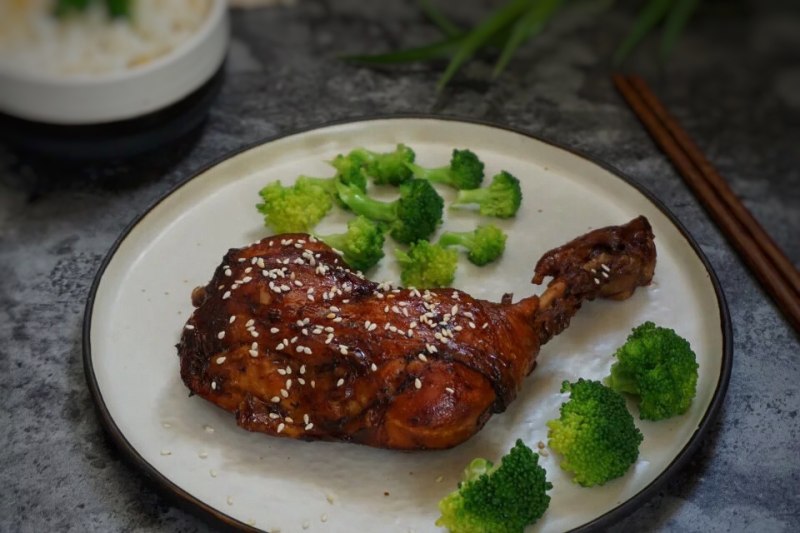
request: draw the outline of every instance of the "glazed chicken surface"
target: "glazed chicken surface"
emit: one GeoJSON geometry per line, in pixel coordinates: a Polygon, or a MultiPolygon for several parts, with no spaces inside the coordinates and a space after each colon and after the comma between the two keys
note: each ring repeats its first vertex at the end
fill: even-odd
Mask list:
{"type": "Polygon", "coordinates": [[[539,347],[564,329],[583,301],[601,297],[620,300],[629,297],[637,287],[651,283],[657,256],[651,227],[643,216],[623,225],[597,229],[545,254],[535,266],[534,284],[552,276],[545,292],[513,302],[511,295],[503,295],[501,302],[482,301],[456,289],[417,290],[375,283],[348,269],[336,251],[306,234],[288,234],[269,237],[247,247],[229,250],[207,286],[192,291],[194,309],[177,345],[183,381],[192,392],[234,414],[239,425],[247,430],[306,440],[337,440],[395,449],[441,449],[458,445],[480,430],[492,414],[502,412],[515,397],[525,377],[533,370],[539,347]]]}

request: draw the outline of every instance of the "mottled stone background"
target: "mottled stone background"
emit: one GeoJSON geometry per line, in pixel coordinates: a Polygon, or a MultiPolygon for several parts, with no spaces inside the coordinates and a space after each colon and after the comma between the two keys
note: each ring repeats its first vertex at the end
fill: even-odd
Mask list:
{"type": "MultiPolygon", "coordinates": [[[[729,393],[721,415],[693,461],[615,530],[798,532],[800,523],[800,343],[792,331],[610,85],[608,57],[632,21],[632,1],[601,14],[571,13],[518,53],[506,74],[493,85],[485,82],[491,64],[476,61],[439,97],[433,91],[440,67],[415,66],[382,72],[345,65],[337,54],[379,50],[420,43],[437,36],[410,0],[393,2],[299,0],[292,6],[235,13],[227,79],[203,131],[175,157],[162,156],[130,166],[48,173],[0,147],[0,489],[0,531],[206,531],[208,526],[162,499],[139,473],[126,465],[100,429],[83,375],[81,343],[83,312],[91,281],[108,249],[126,225],[166,191],[212,160],[257,140],[336,119],[401,112],[428,112],[507,123],[591,154],[614,165],[653,192],[684,222],[712,263],[725,290],[733,319],[735,360],[729,393]]],[[[667,65],[656,63],[656,42],[649,42],[626,66],[644,75],[795,264],[800,263],[800,9],[797,1],[751,2],[707,1],[667,65]]],[[[495,2],[449,2],[449,11],[462,23],[472,23],[495,2]]]]}

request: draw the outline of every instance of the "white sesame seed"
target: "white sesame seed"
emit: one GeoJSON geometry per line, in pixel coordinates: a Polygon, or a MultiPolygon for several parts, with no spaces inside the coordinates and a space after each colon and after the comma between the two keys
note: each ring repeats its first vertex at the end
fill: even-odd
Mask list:
{"type": "Polygon", "coordinates": [[[291,379],[287,379],[285,385],[285,387],[287,391],[291,389],[292,384],[292,380],[291,379]]]}
{"type": "Polygon", "coordinates": [[[434,345],[428,344],[427,343],[426,348],[429,353],[436,353],[438,352],[437,348],[434,345]]]}
{"type": "Polygon", "coordinates": [[[339,345],[339,350],[342,355],[346,355],[348,354],[348,350],[347,346],[343,345],[339,345]]]}
{"type": "Polygon", "coordinates": [[[345,379],[341,378],[337,381],[336,387],[339,387],[344,384],[344,380],[345,379]]]}
{"type": "Polygon", "coordinates": [[[418,378],[416,378],[414,384],[416,389],[421,389],[422,385],[422,383],[420,379],[418,378]]]}
{"type": "Polygon", "coordinates": [[[309,422],[309,415],[305,413],[303,417],[304,423],[308,424],[309,422]]]}
{"type": "Polygon", "coordinates": [[[219,365],[223,364],[225,362],[226,358],[225,356],[221,356],[216,358],[216,363],[219,365]]]}
{"type": "Polygon", "coordinates": [[[312,353],[312,351],[310,347],[304,347],[304,353],[307,355],[311,355],[312,353]]]}
{"type": "Polygon", "coordinates": [[[310,384],[312,388],[315,388],[315,380],[311,380],[310,384]]]}
{"type": "Polygon", "coordinates": [[[247,276],[242,279],[243,284],[244,283],[248,283],[253,280],[251,276],[247,276]]]}
{"type": "Polygon", "coordinates": [[[314,425],[313,423],[307,423],[305,426],[305,430],[307,431],[313,429],[314,425]]]}
{"type": "Polygon", "coordinates": [[[280,342],[276,347],[276,351],[277,350],[279,351],[284,349],[285,347],[284,343],[280,342]]]}
{"type": "Polygon", "coordinates": [[[252,358],[258,357],[259,353],[257,350],[249,350],[249,353],[252,358]]]}
{"type": "Polygon", "coordinates": [[[185,329],[190,330],[194,330],[195,328],[196,327],[190,324],[187,324],[185,327],[185,329]]]}
{"type": "Polygon", "coordinates": [[[224,272],[225,276],[227,277],[231,277],[232,275],[232,271],[230,269],[226,269],[224,272]]]}
{"type": "Polygon", "coordinates": [[[454,393],[454,389],[450,387],[446,387],[445,390],[450,393],[454,393]]]}
{"type": "Polygon", "coordinates": [[[469,320],[468,325],[471,329],[475,329],[476,327],[475,323],[469,320]]]}
{"type": "Polygon", "coordinates": [[[236,316],[235,315],[231,315],[229,319],[229,324],[231,324],[236,320],[236,316]]]}
{"type": "Polygon", "coordinates": [[[285,398],[287,398],[289,394],[287,390],[283,389],[280,390],[280,395],[285,398]]]}
{"type": "Polygon", "coordinates": [[[259,337],[259,333],[255,330],[251,330],[250,332],[251,336],[255,338],[259,337]]]}
{"type": "Polygon", "coordinates": [[[376,371],[377,371],[378,366],[374,363],[372,363],[370,367],[373,372],[376,371]]]}
{"type": "Polygon", "coordinates": [[[340,317],[337,317],[332,321],[338,323],[342,321],[342,317],[338,316],[340,317]]]}
{"type": "Polygon", "coordinates": [[[424,353],[420,353],[419,355],[418,353],[418,357],[421,361],[426,362],[427,362],[427,358],[424,353]]]}
{"type": "Polygon", "coordinates": [[[305,373],[306,367],[305,365],[301,365],[299,372],[301,375],[305,373]]]}
{"type": "Polygon", "coordinates": [[[306,382],[305,381],[303,378],[297,378],[298,383],[301,385],[305,385],[306,382]]]}
{"type": "Polygon", "coordinates": [[[280,398],[278,396],[274,396],[271,398],[271,402],[274,403],[278,403],[280,402],[280,398]]]}
{"type": "Polygon", "coordinates": [[[283,419],[287,422],[285,423],[293,424],[294,422],[293,418],[289,416],[288,416],[283,419]]]}
{"type": "Polygon", "coordinates": [[[600,284],[600,280],[596,278],[593,278],[594,283],[597,285],[599,285],[600,284]]]}
{"type": "Polygon", "coordinates": [[[217,383],[213,381],[212,380],[211,386],[212,390],[216,390],[217,388],[217,383]]]}
{"type": "Polygon", "coordinates": [[[284,370],[287,375],[291,375],[292,374],[292,370],[290,366],[287,366],[284,370]]]}
{"type": "Polygon", "coordinates": [[[271,419],[276,419],[280,418],[280,415],[276,413],[269,413],[270,420],[271,419]]]}
{"type": "Polygon", "coordinates": [[[610,268],[605,264],[601,264],[601,268],[606,272],[610,272],[610,268]]]}
{"type": "Polygon", "coordinates": [[[326,315],[326,318],[331,319],[335,318],[336,315],[335,314],[331,312],[326,315]]]}
{"type": "Polygon", "coordinates": [[[373,331],[377,328],[377,324],[373,323],[366,329],[369,331],[373,331]]]}
{"type": "Polygon", "coordinates": [[[172,452],[171,451],[166,449],[162,449],[160,453],[163,456],[168,456],[172,454],[172,452]]]}
{"type": "Polygon", "coordinates": [[[290,343],[293,344],[298,340],[298,336],[295,336],[290,339],[290,343]]]}
{"type": "Polygon", "coordinates": [[[198,457],[202,459],[204,459],[208,458],[208,453],[204,451],[202,451],[198,453],[198,457]]]}
{"type": "Polygon", "coordinates": [[[334,335],[333,333],[329,333],[325,341],[323,342],[326,344],[330,344],[334,337],[334,335]]]}
{"type": "Polygon", "coordinates": [[[217,334],[217,338],[221,340],[222,339],[224,339],[225,335],[225,331],[221,331],[217,334]]]}
{"type": "Polygon", "coordinates": [[[482,326],[481,325],[481,329],[485,329],[489,326],[488,322],[484,322],[482,326]]]}
{"type": "Polygon", "coordinates": [[[231,293],[230,291],[226,291],[222,296],[223,301],[224,300],[230,298],[231,293]]]}
{"type": "Polygon", "coordinates": [[[279,333],[279,328],[273,327],[271,329],[270,327],[270,332],[274,334],[279,333]]]}
{"type": "Polygon", "coordinates": [[[600,274],[602,274],[604,278],[609,278],[609,274],[605,271],[604,271],[600,274]]]}
{"type": "Polygon", "coordinates": [[[304,347],[301,345],[297,345],[296,348],[296,352],[300,353],[304,351],[304,347]]]}
{"type": "Polygon", "coordinates": [[[280,422],[277,428],[277,433],[281,433],[284,429],[285,428],[285,424],[280,422]]]}

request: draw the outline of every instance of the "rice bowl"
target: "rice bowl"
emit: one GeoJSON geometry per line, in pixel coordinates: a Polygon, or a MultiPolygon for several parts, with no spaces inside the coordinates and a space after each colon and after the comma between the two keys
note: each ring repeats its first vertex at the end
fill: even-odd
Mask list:
{"type": "Polygon", "coordinates": [[[227,8],[225,0],[133,0],[130,20],[111,19],[100,6],[93,6],[85,12],[58,19],[52,15],[52,0],[5,0],[0,3],[0,112],[22,119],[53,124],[99,124],[129,119],[157,111],[177,102],[208,81],[220,68],[226,53],[229,36],[227,8]]]}

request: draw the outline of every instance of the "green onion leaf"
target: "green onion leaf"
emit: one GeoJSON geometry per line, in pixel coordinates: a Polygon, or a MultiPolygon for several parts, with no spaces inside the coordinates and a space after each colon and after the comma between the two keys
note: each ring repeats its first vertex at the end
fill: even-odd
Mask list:
{"type": "Polygon", "coordinates": [[[640,11],[632,29],[619,47],[615,52],[613,58],[613,63],[618,66],[627,58],[630,53],[647,34],[652,29],[664,18],[672,4],[673,0],[650,0],[646,6],[640,11]]]}
{"type": "Polygon", "coordinates": [[[494,36],[508,27],[532,5],[535,0],[511,0],[496,10],[483,22],[467,33],[437,84],[437,91],[441,90],[457,72],[473,55],[479,49],[484,45],[494,36]]]}
{"type": "Polygon", "coordinates": [[[546,24],[552,17],[563,2],[563,0],[538,0],[513,26],[509,36],[494,69],[492,76],[494,78],[498,77],[506,67],[519,46],[542,31],[546,24]]]}
{"type": "Polygon", "coordinates": [[[462,34],[462,29],[460,28],[451,21],[428,0],[419,0],[419,7],[430,20],[434,24],[439,28],[446,37],[454,37],[462,34]]]}
{"type": "Polygon", "coordinates": [[[663,61],[669,56],[681,33],[699,4],[699,0],[677,0],[673,8],[670,12],[665,22],[661,41],[660,54],[663,61]]]}

